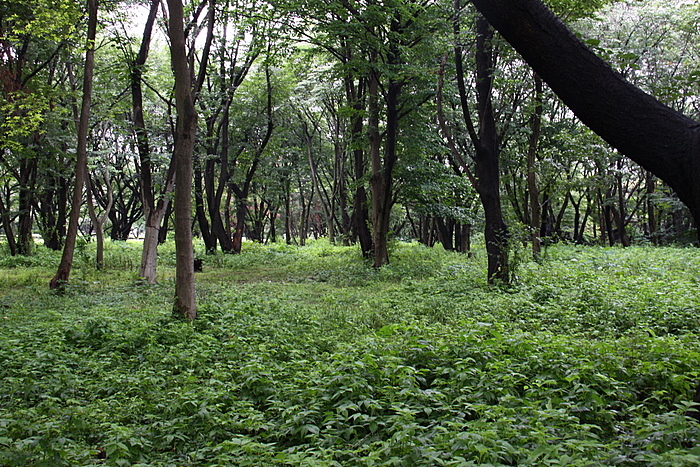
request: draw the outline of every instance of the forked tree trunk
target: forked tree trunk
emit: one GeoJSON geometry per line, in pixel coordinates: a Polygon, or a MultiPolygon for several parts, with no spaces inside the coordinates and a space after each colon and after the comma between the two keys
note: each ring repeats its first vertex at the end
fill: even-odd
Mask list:
{"type": "Polygon", "coordinates": [[[86,179],[87,189],[87,202],[90,219],[95,229],[96,235],[96,257],[95,262],[97,269],[104,269],[104,224],[112,207],[113,201],[113,192],[110,180],[109,171],[105,171],[105,184],[107,191],[107,204],[103,213],[98,216],[95,208],[92,193],[92,185],[89,175],[86,179]]]}
{"type": "Polygon", "coordinates": [[[153,0],[146,22],[139,52],[132,65],[131,76],[131,87],[134,124],[140,161],[140,181],[145,223],[145,228],[139,272],[139,276],[150,284],[156,284],[157,264],[157,248],[161,238],[160,231],[163,221],[170,209],[170,196],[174,189],[174,164],[172,160],[166,176],[164,187],[157,200],[152,178],[152,164],[150,147],[143,113],[142,80],[142,69],[147,59],[153,27],[160,2],[153,0]]]}
{"type": "Polygon", "coordinates": [[[61,261],[56,274],[49,283],[50,289],[55,289],[68,282],[72,266],[79,221],[83,187],[87,173],[87,145],[94,64],[95,42],[97,23],[97,0],[88,0],[88,28],[86,52],[84,66],[83,89],[82,105],[78,125],[76,159],[76,171],[71,210],[68,228],[61,261]]]}
{"type": "MultiPolygon", "coordinates": [[[[483,17],[479,17],[476,22],[477,37],[475,54],[478,128],[473,124],[467,93],[462,60],[462,48],[458,42],[454,49],[454,55],[461,110],[465,124],[474,147],[474,177],[470,177],[479,197],[484,210],[485,222],[484,235],[487,253],[487,281],[507,283],[511,280],[508,261],[509,241],[509,232],[503,218],[500,193],[500,143],[492,103],[494,54],[491,42],[494,32],[483,17]]],[[[460,18],[458,13],[461,9],[460,0],[455,0],[454,5],[455,10],[454,29],[455,37],[460,37],[460,18]]]]}

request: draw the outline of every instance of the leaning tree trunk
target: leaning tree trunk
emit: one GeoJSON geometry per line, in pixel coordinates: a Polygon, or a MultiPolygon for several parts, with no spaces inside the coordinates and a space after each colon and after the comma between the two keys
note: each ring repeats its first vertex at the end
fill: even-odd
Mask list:
{"type": "Polygon", "coordinates": [[[192,161],[197,124],[197,116],[192,91],[190,73],[185,46],[183,7],[181,0],[167,0],[170,14],[169,34],[171,43],[171,60],[175,81],[175,97],[178,117],[174,153],[176,180],[174,199],[175,223],[176,270],[175,298],[173,312],[177,316],[189,320],[195,319],[197,314],[196,309],[194,275],[194,257],[191,226],[191,200],[193,169],[192,161]]]}
{"type": "Polygon", "coordinates": [[[666,182],[689,208],[696,222],[700,222],[700,124],[672,109],[628,82],[610,66],[597,56],[539,0],[470,0],[477,8],[575,114],[591,129],[619,151],[666,182]]]}
{"type": "Polygon", "coordinates": [[[49,283],[50,289],[55,289],[68,282],[72,265],[77,236],[83,187],[87,173],[87,142],[94,64],[95,40],[97,24],[97,0],[88,0],[88,24],[87,45],[84,66],[83,89],[82,105],[78,125],[76,159],[76,171],[69,223],[61,261],[56,274],[49,283]]]}

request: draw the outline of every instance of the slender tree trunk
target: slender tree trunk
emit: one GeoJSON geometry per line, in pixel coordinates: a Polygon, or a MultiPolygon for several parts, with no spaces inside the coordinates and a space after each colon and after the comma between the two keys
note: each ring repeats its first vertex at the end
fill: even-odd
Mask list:
{"type": "Polygon", "coordinates": [[[284,199],[285,207],[285,241],[287,245],[291,245],[293,241],[291,222],[292,218],[291,207],[291,188],[289,178],[284,180],[285,194],[285,201],[284,199]]]}
{"type": "Polygon", "coordinates": [[[163,216],[162,221],[160,224],[160,228],[158,232],[158,236],[157,240],[158,244],[164,244],[167,240],[169,229],[170,219],[172,215],[173,204],[169,202],[166,207],[165,212],[163,216]]]}
{"type": "MultiPolygon", "coordinates": [[[[618,208],[613,210],[616,224],[621,243],[623,247],[627,247],[631,246],[631,242],[627,233],[625,222],[626,217],[625,194],[623,189],[622,176],[618,173],[615,178],[616,178],[617,187],[616,185],[617,194],[618,208]]],[[[621,169],[621,159],[618,163],[618,169],[621,169]]]]}
{"type": "Polygon", "coordinates": [[[191,72],[188,64],[185,46],[183,7],[181,0],[168,0],[170,17],[169,30],[172,67],[175,79],[175,96],[178,118],[174,154],[176,179],[174,199],[175,225],[176,270],[175,298],[173,311],[176,316],[189,320],[195,319],[197,315],[195,297],[194,264],[191,224],[191,201],[193,170],[192,161],[197,124],[197,116],[192,93],[191,72]]]}
{"type": "Polygon", "coordinates": [[[112,207],[113,201],[113,192],[108,170],[105,173],[105,186],[107,190],[107,204],[104,211],[101,215],[97,215],[93,200],[92,185],[89,174],[86,179],[87,189],[87,202],[89,214],[96,233],[96,265],[97,269],[104,269],[104,224],[112,207]]]}
{"type": "Polygon", "coordinates": [[[535,108],[531,120],[530,128],[531,132],[528,151],[527,166],[528,191],[530,203],[530,226],[532,245],[532,253],[535,260],[539,259],[541,252],[541,241],[539,235],[540,222],[541,216],[539,196],[535,166],[538,145],[541,129],[541,125],[543,109],[542,101],[543,89],[542,81],[536,73],[534,74],[535,92],[535,108]]]}
{"type": "Polygon", "coordinates": [[[653,244],[658,244],[658,223],[656,215],[656,211],[653,198],[656,188],[656,181],[654,176],[648,171],[646,171],[646,206],[649,238],[653,244]]]}
{"type": "Polygon", "coordinates": [[[202,182],[202,171],[198,168],[194,168],[194,187],[195,209],[195,213],[203,241],[205,245],[206,254],[215,254],[217,247],[217,237],[213,234],[208,221],[204,204],[204,192],[202,182]]]}
{"type": "Polygon", "coordinates": [[[94,64],[95,42],[97,23],[97,0],[88,0],[88,24],[87,45],[84,65],[83,90],[82,104],[78,126],[75,179],[69,223],[62,256],[57,272],[50,282],[48,287],[55,289],[68,282],[72,266],[79,221],[83,187],[87,173],[87,140],[88,134],[94,64]]]}
{"type": "Polygon", "coordinates": [[[37,162],[36,158],[22,160],[20,163],[20,171],[18,204],[19,211],[18,220],[17,239],[18,253],[21,255],[30,255],[32,252],[32,247],[33,243],[32,232],[33,219],[32,208],[34,200],[34,193],[37,169],[37,162]]]}
{"type": "MultiPolygon", "coordinates": [[[[143,113],[142,80],[142,69],[147,59],[153,27],[160,2],[152,0],[150,11],[146,22],[139,52],[132,66],[131,77],[132,106],[134,115],[133,120],[140,162],[140,171],[139,176],[145,223],[145,228],[140,267],[139,276],[151,284],[156,284],[157,264],[157,249],[161,236],[161,226],[171,210],[170,196],[174,189],[174,180],[175,176],[174,163],[172,159],[166,175],[166,182],[157,200],[152,180],[152,168],[151,151],[143,113]]],[[[167,228],[162,234],[167,235],[167,228]]]]}
{"type": "Polygon", "coordinates": [[[216,240],[218,240],[223,252],[229,253],[233,250],[233,246],[231,238],[231,233],[225,226],[221,214],[221,204],[226,185],[229,183],[230,175],[228,168],[229,150],[229,131],[230,121],[228,104],[226,104],[223,113],[221,123],[221,146],[220,157],[221,165],[219,186],[215,190],[214,175],[214,160],[207,161],[204,174],[205,188],[207,199],[207,204],[211,221],[211,231],[216,240]]]}

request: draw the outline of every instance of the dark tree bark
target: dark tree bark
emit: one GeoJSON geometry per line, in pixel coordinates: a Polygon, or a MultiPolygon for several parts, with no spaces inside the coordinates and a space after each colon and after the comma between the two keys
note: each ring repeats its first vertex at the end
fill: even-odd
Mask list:
{"type": "Polygon", "coordinates": [[[2,199],[2,197],[0,194],[0,218],[2,221],[3,230],[4,230],[8,244],[9,251],[11,256],[17,256],[17,245],[15,241],[15,238],[11,223],[11,217],[2,199]]]}
{"type": "MultiPolygon", "coordinates": [[[[510,274],[508,263],[508,230],[503,218],[500,193],[500,174],[499,170],[500,144],[492,102],[494,55],[492,45],[493,31],[483,17],[478,17],[476,25],[477,38],[475,51],[478,129],[474,126],[468,101],[462,61],[462,49],[460,45],[455,46],[455,62],[461,109],[469,135],[474,147],[474,176],[470,178],[478,194],[484,210],[485,220],[484,235],[487,253],[487,278],[489,282],[499,281],[505,283],[509,282],[510,274]]],[[[458,14],[454,24],[456,38],[461,34],[458,14]]],[[[455,12],[460,10],[459,0],[455,0],[455,12]]]]}
{"type": "Polygon", "coordinates": [[[357,84],[349,76],[345,80],[347,98],[353,108],[350,135],[354,166],[354,174],[356,187],[354,192],[352,221],[354,234],[358,239],[363,257],[368,258],[372,255],[372,237],[369,227],[369,217],[367,193],[362,180],[366,173],[365,152],[361,143],[364,132],[364,125],[363,116],[365,109],[365,79],[360,80],[357,84]]]}
{"type": "Polygon", "coordinates": [[[470,0],[574,113],[591,129],[619,151],[666,182],[690,210],[697,223],[700,218],[700,124],[665,105],[628,82],[597,56],[539,0],[470,0]]]}
{"type": "Polygon", "coordinates": [[[215,254],[217,247],[217,238],[211,231],[209,222],[206,213],[203,197],[202,172],[198,164],[195,164],[194,171],[194,188],[195,214],[196,220],[198,224],[202,239],[205,245],[206,254],[215,254]]]}
{"type": "Polygon", "coordinates": [[[242,244],[242,240],[245,228],[245,215],[247,212],[247,199],[250,193],[250,187],[266,147],[270,140],[274,127],[272,112],[273,112],[272,91],[273,93],[270,71],[269,67],[265,69],[267,92],[266,112],[267,120],[265,133],[259,145],[255,150],[252,162],[247,171],[244,178],[243,183],[239,184],[229,180],[229,187],[236,196],[236,225],[233,231],[232,240],[232,248],[231,252],[237,254],[241,252],[242,244]]]}

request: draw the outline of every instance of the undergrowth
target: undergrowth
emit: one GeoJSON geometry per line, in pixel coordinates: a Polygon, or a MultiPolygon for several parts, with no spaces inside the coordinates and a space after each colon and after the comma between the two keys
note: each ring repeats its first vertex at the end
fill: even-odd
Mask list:
{"type": "Polygon", "coordinates": [[[171,319],[174,255],[171,244],[160,247],[159,284],[151,287],[137,281],[138,243],[108,244],[105,270],[97,272],[88,260],[77,262],[71,283],[61,294],[47,290],[58,255],[38,247],[36,257],[0,259],[0,466],[247,466],[555,466],[692,466],[700,464],[700,424],[685,416],[700,376],[698,337],[700,253],[693,249],[653,248],[612,249],[552,246],[542,262],[522,262],[517,283],[507,288],[486,285],[484,252],[474,258],[414,244],[393,244],[391,265],[375,271],[353,247],[339,247],[319,239],[306,247],[245,244],[243,255],[202,255],[205,271],[197,276],[199,318],[191,324],[171,319]]]}

